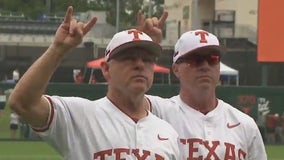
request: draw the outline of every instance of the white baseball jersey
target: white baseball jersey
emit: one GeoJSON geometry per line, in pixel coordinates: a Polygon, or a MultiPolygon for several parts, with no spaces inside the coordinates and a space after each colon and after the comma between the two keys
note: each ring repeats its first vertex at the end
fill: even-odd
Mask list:
{"type": "Polygon", "coordinates": [[[180,157],[178,145],[178,135],[171,125],[149,112],[147,116],[135,122],[129,117],[115,106],[109,99],[105,97],[95,101],[91,101],[83,98],[75,97],[63,97],[53,96],[51,97],[47,97],[50,103],[50,113],[48,125],[45,130],[36,130],[44,140],[51,144],[65,159],[72,160],[113,160],[117,159],[132,160],[180,160],[180,157]]]}
{"type": "Polygon", "coordinates": [[[169,122],[176,130],[179,134],[180,142],[182,146],[182,153],[189,160],[244,160],[266,160],[267,158],[261,135],[256,124],[252,118],[235,108],[219,99],[218,104],[215,109],[205,115],[185,104],[180,98],[180,96],[175,96],[169,99],[165,99],[155,96],[146,96],[151,100],[153,108],[152,109],[153,113],[159,117],[169,122]]]}

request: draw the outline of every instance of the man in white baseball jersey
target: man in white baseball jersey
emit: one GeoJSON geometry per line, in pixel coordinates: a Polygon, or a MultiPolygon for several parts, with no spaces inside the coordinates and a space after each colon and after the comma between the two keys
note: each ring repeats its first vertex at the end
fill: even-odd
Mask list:
{"type": "Polygon", "coordinates": [[[102,63],[102,72],[108,83],[108,91],[106,97],[93,101],[78,97],[64,97],[43,95],[50,78],[62,60],[68,53],[74,47],[81,43],[84,36],[93,26],[97,18],[93,18],[87,23],[78,22],[72,18],[73,8],[69,7],[66,13],[65,20],[59,27],[56,33],[54,42],[49,47],[43,55],[30,67],[17,84],[11,94],[9,101],[10,107],[32,126],[34,130],[57,150],[65,159],[72,160],[112,160],[116,159],[135,160],[180,160],[178,145],[178,134],[168,123],[158,118],[146,109],[149,104],[144,95],[152,84],[154,71],[153,70],[154,62],[161,52],[161,47],[143,32],[134,29],[120,32],[115,35],[108,45],[106,50],[105,57],[106,61],[102,63]]]}
{"type": "MultiPolygon", "coordinates": [[[[182,152],[188,160],[192,160],[196,159],[203,160],[233,160],[237,159],[244,160],[266,160],[267,158],[263,141],[260,133],[254,120],[247,115],[216,97],[215,89],[219,81],[220,73],[220,61],[223,51],[216,36],[204,30],[194,30],[183,33],[175,45],[175,52],[173,55],[173,61],[172,68],[173,72],[180,82],[180,94],[169,99],[165,99],[154,96],[147,96],[153,104],[151,110],[159,117],[167,121],[179,132],[180,142],[183,146],[182,152]]],[[[161,37],[147,31],[155,32],[161,28],[161,21],[165,21],[165,13],[160,19],[154,18],[150,18],[143,22],[140,16],[139,29],[143,30],[156,38],[159,43],[161,37]]]]}

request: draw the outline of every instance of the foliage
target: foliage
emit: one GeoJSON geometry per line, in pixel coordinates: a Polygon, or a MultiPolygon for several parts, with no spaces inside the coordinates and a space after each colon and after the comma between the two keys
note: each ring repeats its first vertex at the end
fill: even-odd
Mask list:
{"type": "MultiPolygon", "coordinates": [[[[143,4],[143,0],[119,0],[119,16],[120,14],[119,21],[119,26],[124,26],[119,28],[121,30],[128,28],[130,28],[135,25],[136,25],[136,15],[139,10],[143,10],[141,11],[146,15],[155,16],[159,17],[162,13],[163,12],[163,8],[161,6],[163,2],[162,0],[152,0],[152,5],[143,4]],[[152,12],[150,14],[149,7],[150,6],[151,6],[151,10],[152,12]]],[[[106,7],[107,13],[107,17],[106,21],[111,24],[114,25],[116,24],[116,20],[117,14],[116,5],[116,0],[115,3],[110,3],[115,1],[113,0],[106,0],[108,5],[106,7]]]]}
{"type": "Polygon", "coordinates": [[[87,0],[0,0],[0,11],[11,12],[25,15],[29,19],[37,19],[44,14],[49,15],[53,15],[64,16],[67,7],[71,5],[74,6],[76,12],[84,12],[90,10],[94,10],[99,11],[106,10],[107,17],[106,20],[109,24],[116,25],[117,11],[116,3],[119,2],[119,22],[120,30],[126,29],[136,24],[136,14],[140,9],[147,15],[151,14],[151,16],[160,16],[163,10],[162,6],[163,0],[147,0],[149,1],[141,0],[94,0],[89,2],[89,4],[87,0]],[[148,9],[150,5],[151,9],[148,9]],[[145,1],[145,3],[142,2],[145,1]]]}
{"type": "Polygon", "coordinates": [[[67,7],[70,6],[74,6],[74,8],[76,11],[77,12],[83,12],[87,10],[88,9],[88,5],[86,0],[53,0],[51,3],[51,13],[58,13],[62,12],[65,13],[67,7]]]}
{"type": "Polygon", "coordinates": [[[33,19],[38,18],[39,15],[45,12],[45,7],[44,0],[6,0],[1,0],[0,3],[0,10],[1,10],[5,13],[19,15],[23,14],[30,19],[33,19]]]}

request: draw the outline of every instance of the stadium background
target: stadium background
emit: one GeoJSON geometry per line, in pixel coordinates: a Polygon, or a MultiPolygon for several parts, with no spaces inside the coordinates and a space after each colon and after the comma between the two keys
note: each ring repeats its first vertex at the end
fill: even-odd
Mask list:
{"type": "MultiPolygon", "coordinates": [[[[177,37],[186,30],[197,28],[202,28],[214,33],[218,36],[222,45],[226,47],[226,54],[221,61],[239,71],[239,86],[225,85],[217,87],[217,94],[219,98],[223,99],[234,106],[250,115],[257,121],[259,109],[266,108],[272,114],[277,113],[281,115],[284,110],[283,106],[284,102],[283,96],[284,76],[283,72],[284,66],[282,56],[283,51],[281,43],[269,43],[274,41],[277,35],[283,35],[281,28],[283,24],[276,20],[281,18],[278,13],[281,9],[283,2],[278,0],[273,3],[263,0],[224,0],[220,1],[192,0],[164,0],[164,7],[168,10],[173,12],[168,19],[164,32],[165,39],[161,42],[164,52],[157,64],[170,68],[173,51],[173,45],[177,37]],[[273,59],[268,55],[280,56],[273,59]],[[262,28],[257,28],[258,23],[262,25],[262,28]],[[260,47],[266,47],[261,49],[258,44],[264,44],[260,47]],[[209,13],[202,13],[205,9],[209,13]],[[254,25],[246,21],[255,22],[254,25]],[[197,14],[200,19],[196,20],[197,14]],[[261,51],[262,56],[259,56],[261,51]],[[206,16],[210,18],[203,18],[206,16]]],[[[92,99],[95,99],[103,96],[107,89],[99,70],[94,71],[100,83],[93,85],[88,85],[88,76],[91,72],[91,68],[86,68],[86,62],[103,57],[106,45],[111,37],[117,31],[116,27],[105,22],[105,12],[100,11],[98,12],[88,12],[86,17],[93,15],[99,16],[99,20],[95,27],[80,46],[73,51],[64,61],[55,73],[47,90],[47,94],[52,94],[66,96],[80,96],[92,99]],[[85,79],[85,84],[74,84],[73,73],[73,69],[80,69],[84,71],[85,79]]],[[[35,20],[31,21],[20,15],[0,15],[0,80],[3,80],[6,74],[10,79],[12,72],[16,67],[22,75],[27,69],[45,50],[52,40],[52,36],[63,17],[49,17],[48,21],[35,20]]],[[[148,93],[158,95],[164,97],[169,97],[178,93],[178,82],[171,72],[171,85],[164,84],[164,74],[155,74],[155,79],[153,88],[148,93]]],[[[4,147],[0,146],[0,148],[7,148],[6,152],[1,149],[0,152],[0,159],[11,159],[16,151],[22,149],[20,143],[10,143],[12,147],[1,141],[4,147]],[[19,149],[14,146],[20,147],[19,149]],[[1,157],[7,155],[7,157],[1,157]]],[[[42,144],[38,143],[33,149],[32,144],[30,149],[35,151],[35,147],[43,150],[47,150],[47,157],[37,157],[35,152],[29,153],[36,155],[28,158],[24,155],[15,156],[22,159],[52,159],[49,155],[57,155],[49,148],[42,144]]],[[[269,150],[268,154],[272,160],[283,159],[284,155],[281,155],[283,148],[283,146],[268,146],[269,150]],[[282,149],[280,149],[273,148],[278,147],[282,149]]],[[[9,140],[9,131],[7,128],[9,122],[6,115],[6,120],[0,119],[0,136],[1,140],[9,140]]],[[[4,90],[13,88],[14,84],[6,83],[0,83],[0,88],[4,90]]],[[[9,111],[6,106],[5,114],[9,114],[9,111]]],[[[22,140],[34,140],[29,137],[22,140]]],[[[281,37],[276,42],[282,42],[281,37]]],[[[146,6],[150,4],[145,3],[146,6]]]]}

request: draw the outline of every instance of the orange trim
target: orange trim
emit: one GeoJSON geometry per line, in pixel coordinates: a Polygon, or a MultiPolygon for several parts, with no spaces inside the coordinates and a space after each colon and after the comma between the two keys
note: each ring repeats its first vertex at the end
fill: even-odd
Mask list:
{"type": "Polygon", "coordinates": [[[51,98],[47,96],[45,96],[49,102],[50,106],[50,112],[48,120],[48,125],[45,127],[41,129],[37,129],[33,128],[32,129],[37,132],[44,132],[48,130],[51,124],[54,117],[54,108],[51,98]]]}
{"type": "Polygon", "coordinates": [[[148,102],[149,106],[148,104],[149,108],[146,108],[151,112],[153,112],[153,109],[152,104],[149,98],[147,97],[145,97],[148,102]]]}

